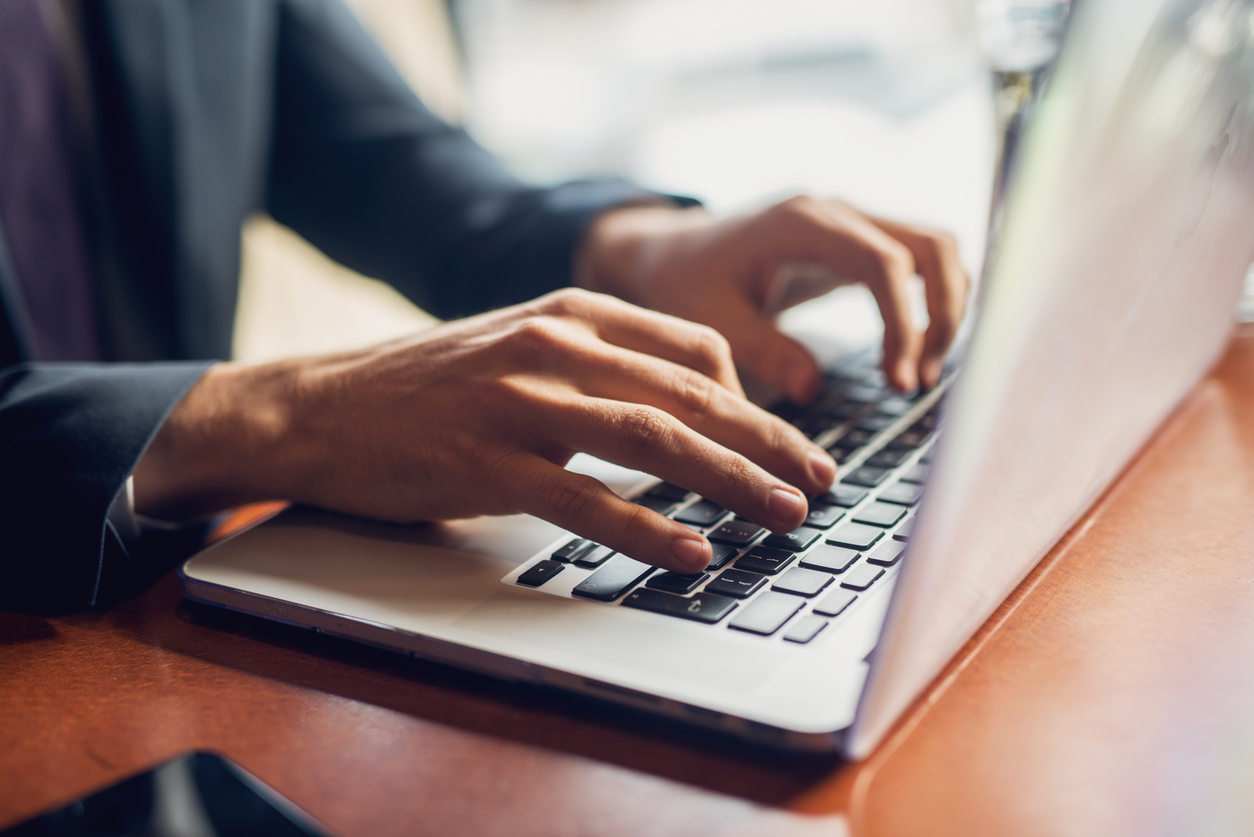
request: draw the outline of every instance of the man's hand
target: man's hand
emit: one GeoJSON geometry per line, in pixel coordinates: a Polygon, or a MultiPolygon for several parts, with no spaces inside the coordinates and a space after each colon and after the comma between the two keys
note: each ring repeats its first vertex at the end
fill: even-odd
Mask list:
{"type": "Polygon", "coordinates": [[[581,451],[679,483],[774,531],[791,531],[807,517],[805,494],[829,489],[837,470],[830,457],[790,426],[744,400],[726,341],[714,329],[642,309],[603,295],[568,289],[529,303],[439,326],[416,336],[360,352],[252,366],[224,363],[211,369],[174,410],[134,473],[137,510],[160,517],[185,517],[256,500],[278,498],[398,522],[462,518],[483,514],[530,513],[638,559],[685,574],[701,570],[712,556],[708,541],[688,527],[618,498],[600,482],[562,469],[573,453],[581,451]]]}
{"type": "Polygon", "coordinates": [[[799,196],[757,213],[716,221],[703,210],[654,205],[629,207],[606,212],[591,225],[577,260],[577,278],[579,285],[715,328],[728,339],[737,363],[799,404],[812,399],[821,374],[805,348],[778,332],[770,318],[781,308],[820,295],[842,282],[862,282],[872,291],[885,323],[883,350],[885,372],[891,384],[905,391],[934,386],[965,309],[968,281],[958,259],[956,243],[948,234],[865,215],[842,203],[799,196]],[[833,281],[796,290],[777,287],[781,266],[800,263],[826,266],[833,281]],[[916,272],[924,281],[930,323],[925,335],[913,328],[907,284],[916,272]]]}

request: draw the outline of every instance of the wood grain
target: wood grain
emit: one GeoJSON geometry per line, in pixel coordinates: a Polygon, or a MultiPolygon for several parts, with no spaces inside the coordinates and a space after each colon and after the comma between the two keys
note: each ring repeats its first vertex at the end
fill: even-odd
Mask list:
{"type": "Polygon", "coordinates": [[[215,749],[241,764],[340,834],[661,835],[942,835],[1233,834],[1254,832],[1254,330],[1245,329],[1211,376],[1185,402],[1116,485],[989,621],[880,749],[861,765],[758,749],[582,699],[547,693],[184,602],[172,575],[138,598],[104,614],[47,619],[0,613],[0,828],[189,749],[215,749]]]}

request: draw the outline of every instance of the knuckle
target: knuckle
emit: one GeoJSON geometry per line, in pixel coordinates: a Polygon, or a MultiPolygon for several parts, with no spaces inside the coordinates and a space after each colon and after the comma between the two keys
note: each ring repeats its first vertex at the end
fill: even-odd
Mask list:
{"type": "Polygon", "coordinates": [[[546,356],[553,351],[565,345],[567,338],[557,323],[548,317],[537,316],[524,319],[515,326],[509,336],[513,349],[520,352],[524,357],[546,356]]]}
{"type": "Polygon", "coordinates": [[[715,382],[710,378],[699,373],[687,370],[677,373],[673,388],[676,398],[684,409],[698,419],[703,418],[709,414],[713,407],[715,396],[715,382]]]}
{"type": "Polygon", "coordinates": [[[637,455],[643,458],[651,457],[666,446],[674,432],[670,418],[660,411],[649,407],[639,406],[630,410],[621,420],[621,429],[628,443],[637,455]]]}
{"type": "Polygon", "coordinates": [[[882,267],[885,272],[891,275],[910,275],[914,273],[915,267],[914,259],[909,249],[903,244],[891,239],[875,242],[871,247],[872,256],[882,267]]]}
{"type": "Polygon", "coordinates": [[[716,368],[730,367],[732,363],[732,353],[729,341],[718,331],[711,327],[702,325],[698,327],[695,338],[696,351],[716,368]]]}
{"type": "Polygon", "coordinates": [[[543,308],[547,311],[558,315],[575,316],[585,315],[592,304],[595,297],[590,292],[577,288],[563,288],[547,294],[543,299],[543,308]]]}
{"type": "Polygon", "coordinates": [[[554,481],[547,493],[547,503],[559,520],[570,521],[581,519],[586,515],[596,496],[594,482],[591,478],[567,474],[554,481]]]}

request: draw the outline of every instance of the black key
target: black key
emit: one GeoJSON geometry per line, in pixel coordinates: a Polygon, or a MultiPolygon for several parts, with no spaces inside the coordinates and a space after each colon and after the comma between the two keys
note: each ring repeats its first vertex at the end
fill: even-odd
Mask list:
{"type": "Polygon", "coordinates": [[[849,508],[855,506],[865,498],[869,492],[863,488],[841,483],[833,486],[831,490],[819,496],[818,500],[823,503],[849,508]]]}
{"type": "Polygon", "coordinates": [[[712,544],[712,558],[707,569],[713,571],[722,568],[731,558],[735,557],[738,551],[736,548],[726,545],[716,544],[712,544]]]}
{"type": "Polygon", "coordinates": [[[685,499],[691,494],[687,489],[669,482],[662,482],[647,492],[648,496],[659,497],[676,503],[685,499]]]}
{"type": "Polygon", "coordinates": [[[796,552],[804,551],[818,539],[822,533],[818,530],[802,526],[788,533],[774,533],[768,536],[763,542],[764,546],[796,552]]]}
{"type": "Polygon", "coordinates": [[[675,519],[680,522],[692,524],[698,526],[711,526],[726,514],[726,509],[707,499],[702,499],[675,515],[675,519]]]}
{"type": "Polygon", "coordinates": [[[844,511],[836,506],[823,505],[812,502],[806,520],[806,525],[820,529],[826,529],[830,527],[844,516],[844,511]]]}
{"type": "Polygon", "coordinates": [[[594,544],[591,548],[578,557],[574,562],[576,566],[587,568],[594,568],[599,567],[607,561],[611,556],[615,554],[614,550],[604,546],[594,544]]]}
{"type": "Polygon", "coordinates": [[[616,555],[613,559],[574,588],[572,594],[601,601],[611,601],[619,597],[653,571],[654,567],[642,563],[623,555],[616,555]]]}
{"type": "Polygon", "coordinates": [[[838,527],[827,534],[827,542],[834,545],[847,547],[860,550],[864,550],[879,540],[883,533],[880,529],[856,523],[847,523],[838,527]]]}
{"type": "Polygon", "coordinates": [[[803,607],[804,602],[794,596],[768,591],[753,601],[730,623],[729,627],[739,630],[765,635],[773,634],[799,610],[803,607]]]}
{"type": "Polygon", "coordinates": [[[794,423],[804,434],[811,438],[817,437],[828,430],[833,426],[833,419],[826,415],[822,414],[805,416],[794,423]]]}
{"type": "Polygon", "coordinates": [[[922,430],[917,430],[912,428],[906,430],[888,442],[886,447],[890,449],[899,450],[912,450],[916,449],[924,443],[931,436],[929,432],[922,430]]]}
{"type": "Polygon", "coordinates": [[[769,575],[775,575],[793,560],[794,555],[790,552],[762,546],[757,546],[750,550],[736,561],[735,568],[741,570],[769,575]]]}
{"type": "Polygon", "coordinates": [[[836,444],[855,449],[864,445],[873,437],[873,434],[864,430],[860,430],[855,428],[842,436],[837,440],[836,444]]]}
{"type": "Polygon", "coordinates": [[[738,519],[734,519],[723,524],[708,535],[709,540],[736,546],[746,546],[762,533],[763,529],[756,524],[738,519]]]}
{"type": "Polygon", "coordinates": [[[564,562],[569,562],[577,558],[582,554],[593,546],[593,542],[586,539],[578,538],[570,541],[560,548],[552,553],[550,557],[554,560],[564,562]]]}
{"type": "Polygon", "coordinates": [[[881,501],[908,506],[914,506],[922,496],[923,488],[919,485],[899,482],[881,492],[877,499],[881,501]]]}
{"type": "Polygon", "coordinates": [[[912,467],[902,474],[900,478],[903,482],[924,484],[930,470],[927,465],[920,463],[912,467]]]}
{"type": "Polygon", "coordinates": [[[811,569],[820,570],[831,573],[842,573],[859,558],[860,553],[854,550],[828,544],[821,544],[801,559],[800,566],[811,569]]]}
{"type": "Polygon", "coordinates": [[[871,433],[877,433],[886,429],[894,424],[897,420],[895,417],[876,414],[862,418],[857,422],[856,427],[871,433]]]}
{"type": "Polygon", "coordinates": [[[640,588],[630,592],[621,604],[624,606],[705,623],[716,623],[737,606],[736,600],[722,596],[700,593],[690,598],[686,598],[646,588],[640,588]]]}
{"type": "Polygon", "coordinates": [[[852,519],[856,522],[886,528],[892,527],[907,514],[907,509],[897,505],[879,502],[874,502],[860,509],[852,519]]]}
{"type": "Polygon", "coordinates": [[[801,644],[807,643],[820,633],[828,624],[827,620],[809,614],[791,627],[784,635],[785,640],[801,644]]]}
{"type": "Polygon", "coordinates": [[[662,497],[647,494],[632,501],[637,505],[647,508],[659,514],[666,514],[677,504],[673,501],[662,497]]]}
{"type": "Polygon", "coordinates": [[[884,574],[884,570],[879,567],[863,563],[858,565],[842,577],[840,583],[842,587],[852,590],[862,591],[867,589],[884,574]]]}
{"type": "Polygon", "coordinates": [[[867,464],[877,467],[890,468],[894,468],[900,466],[912,453],[912,451],[906,450],[894,450],[884,449],[877,452],[867,459],[867,464]]]}
{"type": "Polygon", "coordinates": [[[889,469],[870,466],[861,466],[843,478],[843,483],[867,487],[877,487],[890,473],[889,469]]]}
{"type": "Polygon", "coordinates": [[[707,586],[706,592],[730,596],[734,598],[747,598],[759,589],[768,580],[765,576],[755,573],[730,569],[724,572],[707,586]]]}
{"type": "Polygon", "coordinates": [[[878,548],[868,556],[867,560],[869,563],[881,566],[892,566],[898,562],[906,547],[905,543],[896,540],[887,542],[878,548]]]}
{"type": "Polygon", "coordinates": [[[675,594],[684,595],[690,593],[710,577],[710,573],[701,573],[690,575],[682,575],[671,572],[663,572],[650,577],[647,583],[648,587],[675,594]]]}
{"type": "Polygon", "coordinates": [[[802,596],[808,598],[815,596],[831,583],[833,577],[828,574],[800,568],[793,568],[772,583],[772,590],[802,596]]]}
{"type": "Polygon", "coordinates": [[[916,518],[912,517],[904,522],[894,534],[892,539],[900,541],[908,541],[912,534],[916,518]]]}
{"type": "Polygon", "coordinates": [[[824,414],[834,421],[843,421],[849,419],[861,412],[864,408],[864,404],[856,402],[841,399],[824,408],[824,414]]]}
{"type": "Polygon", "coordinates": [[[549,559],[543,559],[517,577],[516,583],[533,587],[540,586],[560,572],[565,567],[561,562],[549,559]]]}
{"type": "Polygon", "coordinates": [[[837,589],[830,593],[814,606],[813,613],[831,617],[837,616],[847,608],[857,597],[855,593],[842,589],[837,589]]]}
{"type": "Polygon", "coordinates": [[[827,452],[837,464],[843,464],[859,449],[855,448],[845,447],[839,444],[827,448],[827,452]]]}

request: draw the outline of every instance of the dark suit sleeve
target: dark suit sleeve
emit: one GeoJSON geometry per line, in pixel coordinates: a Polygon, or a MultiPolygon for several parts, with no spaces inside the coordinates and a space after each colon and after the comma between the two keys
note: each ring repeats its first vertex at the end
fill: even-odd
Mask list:
{"type": "Polygon", "coordinates": [[[524,185],[462,131],[437,119],[416,98],[363,29],[340,4],[322,0],[287,0],[280,7],[276,120],[267,205],[273,217],[296,230],[334,259],[366,274],[387,281],[430,313],[449,318],[525,300],[570,283],[573,249],[594,214],[614,205],[659,198],[622,180],[581,181],[545,189],[524,185]]]}
{"type": "Polygon", "coordinates": [[[169,567],[155,553],[142,547],[128,549],[106,519],[110,506],[167,414],[210,365],[206,362],[158,364],[18,365],[0,369],[0,523],[5,531],[0,540],[0,609],[47,615],[107,605],[143,586],[169,567]]]}

